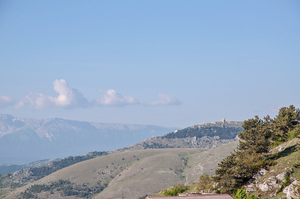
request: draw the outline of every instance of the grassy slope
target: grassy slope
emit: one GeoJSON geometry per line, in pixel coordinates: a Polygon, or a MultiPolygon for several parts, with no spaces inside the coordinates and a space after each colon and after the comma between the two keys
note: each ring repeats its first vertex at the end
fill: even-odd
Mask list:
{"type": "MultiPolygon", "coordinates": [[[[297,168],[293,166],[296,163],[300,164],[300,151],[290,151],[289,148],[294,146],[298,143],[300,143],[300,139],[299,138],[295,138],[291,140],[282,144],[275,148],[271,150],[271,153],[274,154],[278,152],[282,154],[283,155],[279,159],[275,160],[275,165],[270,167],[267,173],[263,176],[259,178],[255,181],[259,184],[261,184],[267,180],[265,179],[271,178],[269,177],[275,176],[281,173],[290,171],[289,168],[293,169],[293,173],[291,175],[291,179],[294,179],[300,181],[300,168],[297,168]]],[[[257,196],[261,199],[266,199],[271,198],[278,199],[287,195],[281,192],[283,191],[276,193],[278,190],[278,188],[274,188],[269,191],[265,192],[264,192],[259,189],[257,189],[257,191],[251,193],[257,196]],[[272,196],[272,197],[269,195],[274,195],[275,192],[277,196],[272,196]]],[[[284,182],[278,182],[278,184],[282,184],[284,182]]]]}
{"type": "MultiPolygon", "coordinates": [[[[107,198],[120,197],[123,192],[125,198],[137,198],[146,194],[153,194],[164,188],[170,187],[175,183],[196,181],[201,174],[210,174],[214,173],[217,163],[229,154],[229,151],[235,148],[236,142],[213,149],[201,149],[197,148],[189,149],[154,149],[131,151],[112,154],[78,163],[60,170],[29,185],[17,189],[13,192],[8,194],[6,198],[13,198],[21,192],[23,192],[30,186],[34,184],[45,184],[57,181],[60,179],[64,180],[68,180],[78,185],[86,185],[91,188],[98,182],[109,182],[109,186],[94,198],[107,198]],[[184,164],[183,158],[188,159],[187,164],[184,164]]],[[[42,198],[46,197],[51,193],[46,193],[38,196],[42,198]]]]}
{"type": "Polygon", "coordinates": [[[229,152],[234,150],[236,147],[239,141],[235,141],[230,143],[216,148],[210,149],[201,153],[191,154],[188,158],[188,162],[186,167],[182,175],[184,175],[186,179],[186,183],[190,184],[191,183],[197,181],[201,175],[205,174],[206,175],[214,175],[219,163],[228,155],[230,154],[229,152]]]}
{"type": "Polygon", "coordinates": [[[121,172],[121,176],[118,176],[110,182],[109,187],[99,194],[96,198],[107,198],[121,196],[123,192],[125,198],[137,198],[146,194],[153,193],[160,190],[163,187],[169,186],[175,183],[181,182],[179,170],[183,169],[181,158],[178,154],[184,155],[192,152],[192,153],[197,151],[194,149],[183,150],[156,150],[159,151],[164,151],[163,153],[159,153],[155,154],[150,157],[142,159],[138,162],[135,162],[133,165],[121,172]]]}
{"type": "MultiPolygon", "coordinates": [[[[7,198],[13,198],[15,195],[25,191],[30,185],[35,184],[45,184],[56,181],[60,179],[64,180],[68,180],[79,185],[86,184],[91,187],[95,184],[100,180],[106,182],[110,181],[122,171],[134,164],[150,157],[154,155],[163,154],[180,154],[184,155],[189,153],[192,151],[196,151],[200,149],[183,149],[185,150],[177,149],[155,149],[153,150],[148,150],[132,151],[120,153],[112,154],[78,163],[74,165],[67,167],[56,172],[29,185],[20,188],[10,194],[7,198]]],[[[155,166],[155,162],[151,162],[152,165],[155,166]]]]}
{"type": "MultiPolygon", "coordinates": [[[[274,161],[274,165],[269,167],[267,173],[259,178],[248,183],[248,184],[242,188],[253,187],[257,190],[255,191],[250,191],[248,195],[253,194],[261,199],[270,199],[268,198],[279,199],[286,198],[286,194],[282,192],[284,188],[283,186],[281,190],[276,186],[272,188],[272,183],[267,179],[275,179],[278,186],[285,184],[283,182],[277,179],[276,181],[276,175],[292,171],[290,175],[291,183],[295,180],[300,181],[300,150],[295,147],[300,143],[300,138],[295,138],[291,140],[286,142],[285,142],[278,146],[270,150],[270,154],[276,155],[278,158],[274,161]],[[270,191],[263,191],[258,188],[258,184],[267,183],[270,187],[270,191]]],[[[205,154],[208,159],[210,158],[209,153],[211,150],[203,152],[199,155],[205,157],[205,154]]],[[[195,185],[197,185],[193,183],[189,185],[188,192],[194,191],[195,185]]],[[[207,164],[202,168],[210,168],[207,164]]],[[[189,162],[193,165],[198,166],[194,162],[189,162]]],[[[162,192],[156,195],[163,196],[162,192]]],[[[220,148],[216,148],[216,150],[222,150],[221,146],[220,148]]],[[[202,172],[205,174],[210,174],[208,169],[208,173],[202,172]]],[[[196,173],[197,172],[192,172],[189,174],[196,173]]],[[[299,193],[300,188],[299,186],[298,193],[299,193]]],[[[212,166],[217,166],[216,164],[212,166]]],[[[212,154],[212,156],[216,153],[212,154]]],[[[226,146],[229,147],[229,145],[226,146]]]]}
{"type": "Polygon", "coordinates": [[[150,195],[156,193],[162,189],[169,187],[176,183],[189,183],[197,181],[202,174],[213,174],[217,166],[218,162],[228,155],[230,151],[236,147],[237,142],[234,142],[227,145],[224,145],[218,148],[206,150],[204,149],[190,149],[189,153],[183,154],[182,152],[188,149],[168,149],[173,152],[171,153],[156,155],[142,161],[126,170],[122,172],[120,178],[118,177],[111,182],[109,187],[95,197],[96,199],[121,197],[122,193],[123,193],[124,198],[137,198],[146,194],[150,195]],[[181,158],[187,159],[187,163],[185,167],[181,158]],[[176,167],[181,169],[183,172],[179,174],[176,170],[176,167]],[[143,170],[139,169],[143,167],[143,170]],[[181,151],[181,153],[177,153],[181,151]]]}

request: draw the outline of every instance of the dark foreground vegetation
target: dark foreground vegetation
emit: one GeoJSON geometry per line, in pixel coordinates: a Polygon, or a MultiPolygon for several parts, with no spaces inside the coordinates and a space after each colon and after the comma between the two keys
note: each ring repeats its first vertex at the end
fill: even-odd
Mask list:
{"type": "Polygon", "coordinates": [[[199,185],[199,189],[207,189],[212,188],[213,183],[217,183],[218,186],[214,188],[216,192],[242,195],[246,193],[241,188],[262,168],[267,168],[275,164],[274,160],[297,150],[299,150],[299,145],[290,147],[283,151],[275,154],[270,154],[269,150],[287,141],[300,136],[300,114],[299,109],[295,109],[295,107],[291,105],[280,109],[278,115],[273,119],[267,116],[261,119],[257,116],[251,119],[244,121],[243,128],[243,132],[238,135],[240,139],[239,144],[235,150],[220,163],[218,164],[218,168],[216,171],[216,175],[212,177],[200,177],[199,185]]]}
{"type": "MultiPolygon", "coordinates": [[[[300,144],[288,147],[283,150],[276,153],[270,153],[270,150],[275,147],[294,138],[300,138],[300,111],[292,105],[280,109],[278,115],[272,119],[268,116],[261,119],[257,116],[251,119],[244,121],[243,126],[243,131],[237,135],[240,139],[237,148],[219,164],[214,176],[210,176],[202,175],[196,185],[196,190],[203,193],[210,192],[225,194],[226,193],[232,195],[236,199],[257,199],[258,197],[252,194],[247,194],[243,186],[247,184],[260,169],[265,168],[267,169],[271,166],[275,165],[278,159],[289,155],[300,150],[300,144]]],[[[285,175],[281,188],[276,191],[276,193],[282,192],[283,188],[291,184],[290,175],[285,175]]],[[[170,191],[179,194],[182,190],[182,186],[175,185],[168,193],[165,189],[162,195],[168,195],[170,191]]],[[[299,161],[293,164],[293,168],[298,170],[300,167],[299,157],[295,157],[299,161]]],[[[181,132],[181,136],[185,132],[181,132]]],[[[269,198],[268,194],[265,198],[269,198]]]]}
{"type": "Polygon", "coordinates": [[[297,111],[294,106],[280,108],[278,115],[273,120],[268,116],[261,120],[257,115],[255,118],[244,121],[243,128],[243,132],[239,134],[240,141],[238,147],[231,155],[227,157],[218,165],[219,167],[216,171],[216,176],[214,177],[214,181],[218,182],[220,187],[223,187],[220,190],[221,193],[233,193],[252,178],[253,175],[257,173],[259,169],[267,167],[273,164],[273,160],[278,157],[273,157],[268,153],[271,147],[274,147],[299,135],[300,131],[300,113],[298,109],[297,111]]]}

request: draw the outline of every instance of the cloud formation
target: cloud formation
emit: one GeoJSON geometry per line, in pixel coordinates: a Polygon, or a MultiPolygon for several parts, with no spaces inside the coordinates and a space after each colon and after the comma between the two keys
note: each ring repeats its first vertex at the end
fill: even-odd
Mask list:
{"type": "Polygon", "coordinates": [[[93,100],[91,104],[95,106],[121,106],[130,105],[139,104],[138,100],[130,96],[126,96],[124,97],[120,94],[115,91],[116,90],[110,89],[106,91],[105,91],[102,98],[97,99],[93,100]]]}
{"type": "Polygon", "coordinates": [[[10,96],[6,96],[0,95],[0,108],[2,108],[12,105],[14,103],[14,99],[10,96]]]}
{"type": "Polygon", "coordinates": [[[153,106],[162,105],[179,105],[183,102],[181,102],[176,98],[174,96],[160,93],[158,95],[160,99],[159,101],[153,101],[149,104],[153,106]]]}
{"type": "Polygon", "coordinates": [[[20,102],[15,105],[15,108],[18,109],[28,104],[31,106],[29,107],[33,107],[37,109],[42,109],[51,104],[51,100],[50,102],[49,97],[46,96],[41,93],[35,93],[29,92],[29,95],[25,96],[25,98],[20,101],[20,102]]]}
{"type": "Polygon", "coordinates": [[[44,94],[40,93],[34,93],[30,92],[29,95],[28,95],[15,106],[18,109],[26,105],[27,104],[37,109],[42,109],[48,106],[54,106],[66,108],[83,107],[87,107],[88,105],[88,100],[85,98],[83,96],[77,89],[70,89],[67,83],[64,79],[60,79],[62,80],[56,80],[53,82],[54,90],[59,94],[57,97],[45,96],[44,94]]]}
{"type": "MultiPolygon", "coordinates": [[[[71,89],[68,84],[64,79],[56,79],[53,83],[53,87],[55,92],[59,95],[55,97],[51,96],[47,96],[42,93],[35,93],[31,92],[15,105],[15,108],[18,109],[27,105],[33,108],[38,109],[43,109],[47,107],[60,107],[68,109],[79,107],[88,108],[86,107],[101,106],[123,106],[140,104],[138,100],[131,96],[123,96],[119,93],[112,89],[105,91],[101,91],[103,95],[102,97],[95,99],[90,102],[83,96],[83,94],[76,89],[71,89]]],[[[152,101],[149,105],[155,106],[162,105],[179,105],[182,103],[178,99],[171,95],[159,93],[158,95],[160,100],[156,101],[152,101]]],[[[0,108],[8,105],[9,104],[13,103],[12,97],[7,96],[0,96],[0,108]]]]}
{"type": "Polygon", "coordinates": [[[53,82],[54,88],[54,89],[58,94],[59,92],[59,96],[55,98],[56,97],[49,97],[51,101],[55,104],[55,106],[71,108],[76,107],[87,107],[88,105],[88,101],[85,97],[84,99],[82,92],[81,94],[77,89],[70,89],[66,81],[62,79],[60,80],[56,80],[53,82]]]}

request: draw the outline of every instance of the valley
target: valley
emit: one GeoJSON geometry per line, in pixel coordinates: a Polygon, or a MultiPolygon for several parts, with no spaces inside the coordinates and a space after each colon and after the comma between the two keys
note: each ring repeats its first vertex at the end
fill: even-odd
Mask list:
{"type": "MultiPolygon", "coordinates": [[[[136,198],[141,197],[147,194],[154,194],[164,188],[170,187],[175,183],[191,183],[197,181],[200,175],[204,174],[209,175],[214,173],[218,163],[236,147],[237,142],[234,142],[217,148],[211,149],[188,148],[182,149],[152,149],[128,151],[106,155],[101,157],[98,157],[75,164],[57,171],[39,180],[19,188],[15,188],[14,191],[7,189],[4,198],[13,198],[21,194],[26,192],[42,198],[50,196],[52,190],[37,193],[29,188],[35,185],[46,186],[52,183],[56,183],[61,180],[70,182],[69,188],[74,191],[69,195],[84,195],[84,197],[91,197],[94,189],[94,194],[99,194],[94,198],[118,198],[123,194],[124,198],[136,198]],[[81,191],[82,187],[86,187],[86,191],[81,191]]],[[[61,199],[63,195],[68,195],[68,192],[60,191],[56,189],[52,193],[61,193],[61,199]]]]}
{"type": "MultiPolygon", "coordinates": [[[[72,156],[56,160],[51,160],[47,165],[40,161],[40,166],[36,167],[27,168],[5,175],[1,176],[1,190],[0,194],[2,198],[13,198],[18,197],[29,198],[33,197],[44,198],[54,198],[58,196],[62,198],[67,198],[71,196],[75,196],[81,198],[108,198],[106,197],[117,198],[123,194],[123,198],[138,198],[143,196],[157,193],[161,190],[171,186],[175,183],[180,183],[189,184],[197,181],[200,175],[210,175],[214,174],[218,163],[232,151],[236,146],[238,142],[236,139],[237,134],[241,131],[242,122],[234,122],[222,120],[222,121],[211,123],[205,123],[170,132],[161,136],[153,136],[141,142],[121,148],[109,151],[95,152],[91,152],[81,156],[72,156]]],[[[131,132],[141,127],[131,125],[131,132]]],[[[145,133],[148,130],[150,134],[154,130],[144,129],[145,133]]],[[[56,127],[60,126],[53,121],[56,127]]],[[[48,125],[42,125],[43,128],[48,125]]]]}

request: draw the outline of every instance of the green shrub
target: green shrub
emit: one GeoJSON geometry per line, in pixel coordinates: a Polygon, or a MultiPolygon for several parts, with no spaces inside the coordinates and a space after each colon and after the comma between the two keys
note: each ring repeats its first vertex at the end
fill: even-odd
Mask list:
{"type": "Polygon", "coordinates": [[[284,142],[285,141],[281,138],[278,138],[278,140],[274,141],[273,142],[271,145],[272,148],[276,147],[284,142]]]}
{"type": "Polygon", "coordinates": [[[293,130],[288,133],[288,137],[287,140],[293,140],[291,139],[298,137],[296,136],[300,135],[300,131],[295,129],[293,130]]]}
{"type": "Polygon", "coordinates": [[[213,187],[213,179],[210,177],[205,175],[201,175],[196,187],[197,192],[203,192],[201,191],[207,192],[211,192],[213,187]]]}
{"type": "Polygon", "coordinates": [[[238,189],[238,190],[235,196],[234,195],[234,199],[258,199],[255,195],[251,194],[253,195],[248,195],[246,194],[246,190],[244,189],[238,189]]]}
{"type": "Polygon", "coordinates": [[[283,187],[285,187],[291,184],[290,175],[285,174],[284,176],[284,180],[283,187]]]}
{"type": "Polygon", "coordinates": [[[188,188],[188,187],[182,184],[175,184],[171,189],[171,190],[164,189],[163,191],[163,195],[166,196],[176,196],[180,193],[181,193],[185,192],[188,188]]]}
{"type": "Polygon", "coordinates": [[[298,163],[293,164],[293,167],[298,168],[300,168],[300,162],[298,163]]]}

